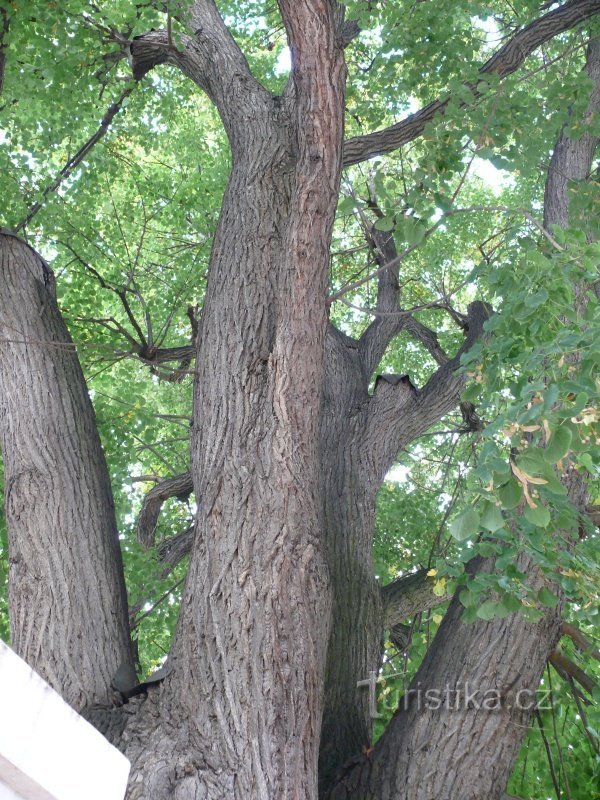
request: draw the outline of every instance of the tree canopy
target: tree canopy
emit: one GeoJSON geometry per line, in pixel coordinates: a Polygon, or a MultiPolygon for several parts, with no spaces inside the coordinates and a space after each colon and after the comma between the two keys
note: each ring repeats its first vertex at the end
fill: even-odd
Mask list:
{"type": "MultiPolygon", "coordinates": [[[[533,625],[558,606],[562,611],[563,636],[542,678],[548,701],[535,713],[507,790],[523,798],[589,798],[598,778],[598,619],[598,373],[600,322],[597,291],[600,225],[597,157],[585,175],[568,178],[569,211],[564,219],[549,212],[548,171],[559,141],[597,141],[600,136],[600,74],[588,68],[600,32],[599,3],[572,0],[561,6],[530,0],[520,3],[351,0],[345,4],[344,166],[329,251],[326,306],[330,320],[344,336],[366,343],[370,398],[382,383],[435,388],[440,369],[457,370],[463,394],[400,450],[378,493],[373,550],[374,575],[382,586],[413,573],[422,577],[428,596],[406,614],[387,618],[375,733],[381,736],[441,623],[451,595],[459,589],[465,624],[522,616],[533,625]],[[572,474],[587,485],[585,510],[573,504],[569,489],[572,474]],[[475,557],[496,560],[492,570],[470,574],[466,566],[475,557]],[[487,318],[476,341],[472,312],[478,302],[487,318]],[[374,338],[374,321],[387,331],[385,347],[374,338]],[[521,557],[532,559],[540,584],[522,566],[521,557]]],[[[3,229],[25,238],[53,268],[59,305],[85,374],[112,483],[139,678],[161,666],[173,641],[199,504],[190,463],[190,428],[202,423],[192,395],[213,243],[229,175],[244,154],[232,153],[229,117],[235,106],[214,104],[219,92],[208,80],[201,91],[177,60],[190,44],[189,2],[0,0],[0,190],[3,229]]],[[[277,3],[221,0],[218,9],[257,81],[283,103],[297,54],[277,3]]],[[[4,523],[0,535],[0,638],[10,640],[7,585],[10,555],[4,523]]],[[[3,347],[22,345],[20,332],[3,330],[3,347]]],[[[247,186],[259,181],[249,166],[247,186]]],[[[234,220],[227,236],[239,236],[234,220]]]]}

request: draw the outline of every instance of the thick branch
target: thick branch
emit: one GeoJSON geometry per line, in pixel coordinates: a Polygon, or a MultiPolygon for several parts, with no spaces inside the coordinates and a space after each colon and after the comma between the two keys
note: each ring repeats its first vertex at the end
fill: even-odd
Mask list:
{"type": "Polygon", "coordinates": [[[195,0],[187,16],[181,20],[194,35],[184,34],[179,37],[183,50],[174,45],[168,30],[152,31],[134,38],[129,45],[129,55],[134,78],[139,81],[146,73],[159,64],[168,63],[177,67],[208,94],[217,107],[230,136],[240,132],[249,119],[243,111],[252,105],[251,99],[260,96],[264,99],[269,96],[253,76],[245,58],[221,17],[215,3],[210,0],[195,0]]]}
{"type": "Polygon", "coordinates": [[[562,634],[570,637],[577,648],[584,653],[589,655],[600,662],[600,651],[594,647],[594,646],[577,627],[572,624],[565,622],[563,622],[561,629],[562,634]]]}
{"type": "Polygon", "coordinates": [[[550,653],[549,658],[550,663],[554,666],[562,677],[569,676],[575,680],[591,695],[597,685],[597,683],[594,678],[590,676],[576,664],[567,657],[559,650],[556,649],[550,653]]]}
{"type": "Polygon", "coordinates": [[[187,556],[191,550],[194,541],[195,533],[195,526],[192,525],[180,533],[166,539],[159,543],[157,547],[157,552],[160,562],[167,565],[161,576],[165,576],[187,556]]]}
{"type": "MultiPolygon", "coordinates": [[[[385,628],[390,629],[415,616],[431,610],[451,600],[451,594],[445,592],[441,595],[433,594],[434,579],[427,576],[427,570],[422,569],[417,572],[402,576],[382,587],[381,592],[385,628]]],[[[563,677],[570,676],[576,680],[591,694],[596,684],[595,680],[559,650],[555,649],[549,655],[549,661],[563,677]]],[[[578,629],[564,621],[561,626],[561,635],[570,637],[581,651],[599,660],[600,654],[578,629]]]]}
{"type": "MultiPolygon", "coordinates": [[[[427,577],[427,570],[423,569],[401,577],[382,587],[381,592],[384,616],[384,625],[392,634],[395,628],[402,628],[401,622],[433,609],[450,600],[452,596],[446,592],[440,596],[433,593],[433,578],[427,577]]],[[[578,682],[588,693],[592,694],[597,684],[594,679],[557,648],[549,653],[548,660],[566,681],[569,676],[578,682]]],[[[571,636],[573,632],[580,633],[567,623],[562,623],[561,634],[571,636]]],[[[581,644],[581,638],[577,634],[576,638],[581,644]]],[[[584,642],[589,645],[584,638],[584,642]]]]}
{"type": "MultiPolygon", "coordinates": [[[[509,41],[488,61],[479,70],[480,75],[497,75],[503,78],[515,72],[530,54],[541,45],[555,36],[573,27],[600,12],[600,0],[572,0],[534,21],[521,30],[509,41]]],[[[434,119],[437,114],[443,114],[450,98],[446,98],[437,100],[393,126],[364,136],[356,137],[346,141],[344,149],[344,167],[359,163],[373,156],[391,152],[420,136],[427,124],[434,119]]]]}
{"type": "MultiPolygon", "coordinates": [[[[560,135],[551,159],[546,182],[544,202],[544,227],[549,230],[552,225],[569,228],[569,204],[568,185],[570,181],[585,180],[588,176],[594,153],[599,139],[588,132],[578,139],[569,138],[563,129],[560,135]]],[[[585,71],[594,84],[584,121],[591,121],[592,116],[600,112],[600,39],[596,38],[589,44],[585,71]]]]}
{"type": "MultiPolygon", "coordinates": [[[[466,382],[466,377],[464,373],[458,371],[462,355],[469,351],[472,346],[482,335],[484,324],[489,317],[491,312],[489,306],[484,303],[477,301],[469,304],[466,328],[466,338],[463,345],[454,357],[441,366],[432,376],[419,395],[419,403],[424,410],[433,405],[443,405],[447,406],[444,414],[457,404],[459,396],[466,382]]],[[[431,410],[425,412],[431,415],[431,410]]]]}
{"type": "Polygon", "coordinates": [[[373,249],[378,267],[382,268],[389,263],[394,264],[378,273],[378,288],[376,309],[383,314],[375,318],[365,331],[360,338],[359,343],[367,374],[371,375],[376,368],[383,355],[388,344],[397,334],[402,326],[402,317],[396,313],[399,309],[398,259],[393,233],[380,231],[373,226],[368,233],[369,242],[373,249]]]}
{"type": "Polygon", "coordinates": [[[417,390],[406,376],[379,376],[375,385],[375,390],[366,410],[365,436],[361,446],[364,453],[363,462],[369,478],[377,487],[400,450],[427,430],[458,405],[460,394],[465,384],[466,375],[459,370],[461,356],[468,351],[482,334],[484,321],[489,317],[489,309],[484,303],[476,302],[469,305],[465,342],[456,355],[437,370],[422,390],[417,390]]]}
{"type": "Polygon", "coordinates": [[[192,474],[188,472],[162,481],[152,488],[145,496],[138,520],[138,541],[146,548],[154,546],[154,539],[157,522],[163,505],[168,499],[175,497],[187,499],[193,490],[192,474]]]}
{"type": "Polygon", "coordinates": [[[384,625],[388,629],[418,614],[432,609],[449,600],[452,596],[446,592],[441,596],[433,593],[434,578],[428,577],[426,569],[422,569],[417,572],[402,576],[381,588],[381,593],[384,616],[384,625]]]}

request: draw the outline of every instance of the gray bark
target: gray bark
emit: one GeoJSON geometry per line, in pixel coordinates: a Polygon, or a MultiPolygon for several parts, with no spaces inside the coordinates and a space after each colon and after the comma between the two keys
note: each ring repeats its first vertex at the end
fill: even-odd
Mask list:
{"type": "Polygon", "coordinates": [[[170,657],[172,672],[162,685],[160,713],[182,721],[173,737],[157,726],[147,703],[136,721],[150,737],[127,747],[134,761],[130,797],[285,798],[315,796],[323,682],[331,602],[322,528],[318,435],[322,404],[328,251],[339,185],[343,128],[343,55],[336,41],[337,21],[333,3],[314,2],[309,9],[281,2],[281,10],[294,51],[293,81],[285,98],[273,98],[255,83],[210,3],[199,3],[201,31],[181,65],[217,102],[230,138],[234,162],[213,246],[210,274],[200,332],[192,441],[192,473],[199,504],[195,538],[177,632],[170,657]],[[221,63],[216,66],[206,59],[214,53],[221,63]]]}
{"type": "Polygon", "coordinates": [[[95,417],[76,353],[55,301],[53,276],[47,265],[21,239],[0,233],[0,428],[5,474],[5,506],[9,543],[9,598],[12,647],[78,710],[96,703],[112,703],[111,679],[122,664],[132,667],[125,590],[110,481],[96,428],[95,417]]]}

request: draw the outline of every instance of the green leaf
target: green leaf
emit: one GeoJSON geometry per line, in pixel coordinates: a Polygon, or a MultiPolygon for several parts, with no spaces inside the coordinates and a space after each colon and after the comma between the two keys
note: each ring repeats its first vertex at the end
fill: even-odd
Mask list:
{"type": "Polygon", "coordinates": [[[531,607],[526,606],[522,608],[521,612],[523,616],[528,622],[535,623],[541,620],[544,614],[538,609],[531,607]]]}
{"type": "Polygon", "coordinates": [[[350,197],[344,197],[342,201],[339,203],[338,208],[339,213],[344,214],[352,212],[356,204],[354,198],[350,197]]]}
{"type": "Polygon", "coordinates": [[[477,617],[484,620],[488,621],[495,618],[498,614],[499,608],[499,604],[495,601],[488,600],[483,603],[477,610],[477,617]]]}
{"type": "Polygon", "coordinates": [[[449,527],[451,535],[457,540],[462,541],[472,537],[478,534],[480,526],[480,516],[474,509],[470,508],[463,512],[452,521],[449,527]]]}
{"type": "Polygon", "coordinates": [[[378,231],[388,232],[393,230],[395,226],[395,222],[393,217],[384,217],[376,221],[374,225],[375,229],[380,230],[378,231]]]}
{"type": "Polygon", "coordinates": [[[513,477],[506,484],[498,489],[497,494],[502,506],[506,510],[510,510],[515,508],[522,499],[523,493],[521,486],[513,477]]]}
{"type": "Polygon", "coordinates": [[[482,390],[482,384],[472,381],[464,390],[461,395],[461,401],[466,402],[475,403],[479,398],[481,394],[482,390]]]}
{"type": "Polygon", "coordinates": [[[559,601],[558,597],[545,587],[542,587],[539,591],[537,596],[540,603],[547,607],[551,608],[555,608],[559,601]]]}
{"type": "Polygon", "coordinates": [[[544,451],[545,458],[549,463],[553,464],[565,457],[570,450],[572,441],[572,430],[566,425],[562,425],[553,432],[549,442],[544,451]]]}
{"type": "Polygon", "coordinates": [[[481,518],[481,526],[493,533],[503,527],[504,527],[504,519],[500,510],[494,503],[487,503],[481,518]]]}
{"type": "Polygon", "coordinates": [[[542,288],[541,290],[532,295],[528,295],[525,300],[525,305],[533,309],[537,308],[548,300],[549,295],[546,289],[542,288]]]}
{"type": "Polygon", "coordinates": [[[524,512],[525,518],[532,524],[537,527],[546,528],[551,520],[551,515],[548,509],[542,505],[537,505],[536,508],[527,507],[524,512]]]}
{"type": "Polygon", "coordinates": [[[502,605],[508,612],[512,613],[517,612],[521,609],[522,605],[520,599],[513,594],[508,593],[502,596],[502,605]]]}

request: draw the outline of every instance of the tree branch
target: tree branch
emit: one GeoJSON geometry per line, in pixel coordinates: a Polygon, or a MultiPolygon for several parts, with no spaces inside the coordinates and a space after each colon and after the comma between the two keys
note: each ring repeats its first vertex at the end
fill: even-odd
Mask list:
{"type": "MultiPolygon", "coordinates": [[[[447,759],[461,762],[461,770],[478,771],[487,787],[479,785],[482,795],[492,793],[508,776],[522,740],[522,734],[529,721],[529,715],[512,703],[503,703],[500,714],[486,716],[486,735],[508,754],[500,771],[492,772],[499,765],[486,758],[483,771],[484,749],[464,747],[468,738],[481,735],[480,720],[466,707],[457,715],[453,713],[454,724],[451,731],[443,730],[443,738],[432,743],[440,729],[438,715],[428,716],[416,703],[399,709],[367,760],[363,758],[349,768],[330,795],[336,800],[373,795],[372,787],[390,786],[390,795],[401,792],[407,780],[423,789],[422,795],[439,796],[435,771],[430,770],[426,762],[424,770],[414,759],[415,753],[434,746],[443,750],[447,759]]],[[[545,616],[533,626],[517,613],[504,619],[478,620],[466,627],[462,621],[463,611],[457,593],[410,687],[427,688],[448,685],[449,675],[453,685],[473,683],[493,674],[504,698],[517,682],[531,693],[537,689],[543,666],[562,631],[558,608],[546,611],[545,616]]],[[[575,471],[565,479],[568,500],[578,508],[586,503],[586,480],[575,471]]],[[[569,177],[582,166],[574,155],[582,153],[572,140],[566,140],[559,170],[569,177]]],[[[528,553],[522,552],[516,559],[517,568],[528,575],[532,589],[538,589],[544,580],[528,553]]],[[[467,568],[473,574],[493,568],[493,561],[476,558],[467,568]]],[[[423,397],[437,393],[440,377],[436,374],[423,392],[423,397]]],[[[563,196],[567,213],[564,218],[568,219],[568,197],[563,196]]],[[[589,52],[588,69],[595,53],[589,52]]],[[[589,162],[583,174],[589,174],[589,162]]]]}
{"type": "MultiPolygon", "coordinates": [[[[543,229],[548,232],[554,224],[564,229],[569,227],[569,204],[568,183],[574,180],[583,180],[587,178],[599,138],[586,131],[578,140],[568,137],[563,129],[553,152],[546,181],[544,201],[544,218],[543,229]]],[[[585,71],[594,84],[584,121],[590,120],[592,116],[600,110],[600,37],[589,43],[585,71]]]]}
{"type": "MultiPolygon", "coordinates": [[[[243,54],[223,20],[213,0],[195,0],[186,16],[177,17],[193,35],[188,33],[180,34],[181,50],[173,44],[168,30],[151,31],[136,37],[128,45],[128,54],[134,78],[139,80],[157,65],[168,63],[177,67],[198,86],[204,90],[217,106],[230,137],[242,131],[247,122],[247,115],[242,112],[252,106],[251,98],[271,99],[269,95],[253,76],[243,54]]],[[[256,114],[259,108],[255,103],[254,108],[256,114]]]]}
{"type": "MultiPolygon", "coordinates": [[[[521,30],[510,40],[488,61],[479,70],[480,76],[495,75],[503,78],[515,72],[530,54],[541,45],[555,36],[573,27],[600,12],[600,3],[596,0],[572,0],[534,21],[521,30]]],[[[364,161],[373,156],[391,152],[420,136],[427,124],[439,114],[443,115],[451,97],[437,99],[427,106],[396,124],[385,129],[347,140],[344,147],[344,167],[364,161]]]]}
{"type": "Polygon", "coordinates": [[[39,200],[32,205],[25,216],[20,220],[14,228],[15,233],[23,230],[43,207],[50,194],[57,190],[61,185],[83,161],[96,144],[105,136],[116,114],[123,108],[123,104],[126,99],[133,92],[134,84],[127,87],[109,107],[103,117],[97,130],[65,164],[54,179],[43,191],[39,200]]]}
{"type": "MultiPolygon", "coordinates": [[[[139,357],[141,361],[149,366],[159,377],[170,382],[180,382],[187,373],[196,352],[198,332],[198,322],[196,318],[196,310],[189,306],[186,313],[190,320],[191,330],[191,344],[167,348],[163,348],[150,344],[143,332],[131,308],[127,295],[128,289],[115,286],[108,282],[92,265],[85,261],[69,242],[59,240],[60,244],[68,249],[78,263],[97,280],[101,287],[115,294],[119,299],[127,317],[137,336],[137,339],[120,323],[115,318],[78,318],[83,322],[92,322],[124,337],[129,344],[131,354],[139,357]],[[170,373],[160,372],[156,369],[157,365],[169,363],[174,361],[180,361],[179,368],[170,373]]],[[[134,294],[145,307],[144,299],[137,288],[134,294]]],[[[148,312],[146,308],[146,322],[147,330],[151,330],[148,312]]]]}
{"type": "Polygon", "coordinates": [[[488,305],[477,301],[469,305],[465,342],[455,356],[439,367],[422,390],[415,389],[408,376],[381,375],[377,378],[374,392],[366,409],[365,432],[361,445],[364,466],[374,484],[378,486],[400,450],[427,430],[459,403],[459,397],[466,380],[466,375],[459,370],[461,356],[469,350],[482,333],[484,324],[490,313],[488,305]]]}
{"type": "Polygon", "coordinates": [[[434,578],[428,577],[426,568],[400,577],[381,588],[381,594],[384,619],[384,626],[389,629],[414,616],[432,609],[451,599],[451,594],[447,592],[440,596],[433,593],[434,578]]]}
{"type": "Polygon", "coordinates": [[[367,374],[371,375],[377,367],[389,344],[401,331],[406,331],[423,344],[439,365],[445,363],[448,359],[439,344],[436,333],[407,313],[400,313],[400,289],[398,279],[399,259],[394,239],[393,232],[382,232],[372,226],[366,234],[374,251],[379,268],[377,272],[378,288],[376,311],[380,312],[359,339],[359,346],[367,374]]]}
{"type": "Polygon", "coordinates": [[[550,652],[549,659],[550,663],[554,666],[562,677],[569,676],[575,680],[591,695],[598,683],[582,669],[557,649],[550,652]]]}
{"type": "MultiPolygon", "coordinates": [[[[385,628],[390,630],[411,618],[431,610],[451,600],[451,594],[447,592],[437,595],[433,593],[433,578],[427,576],[427,570],[423,569],[400,577],[381,588],[382,607],[385,628]]],[[[565,680],[569,676],[574,679],[591,694],[597,684],[595,680],[559,650],[555,649],[550,652],[548,659],[565,680]]],[[[560,634],[571,637],[581,651],[600,660],[600,655],[575,626],[563,621],[560,634]]]]}
{"type": "Polygon", "coordinates": [[[148,548],[154,546],[156,525],[163,505],[171,497],[186,498],[193,492],[193,485],[191,473],[187,472],[161,481],[148,492],[144,499],[137,524],[138,540],[143,547],[148,548]]]}
{"type": "Polygon", "coordinates": [[[564,622],[562,624],[561,631],[562,635],[569,636],[577,648],[582,652],[589,655],[596,660],[600,661],[600,651],[594,647],[594,646],[576,626],[570,623],[564,622]]]}
{"type": "Polygon", "coordinates": [[[174,567],[178,565],[191,550],[195,535],[195,526],[192,525],[183,531],[160,542],[157,547],[158,559],[169,567],[164,574],[171,572],[174,567]]]}

